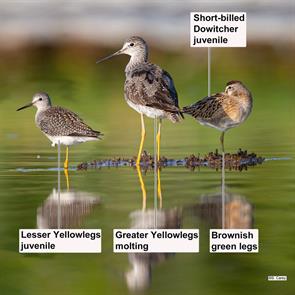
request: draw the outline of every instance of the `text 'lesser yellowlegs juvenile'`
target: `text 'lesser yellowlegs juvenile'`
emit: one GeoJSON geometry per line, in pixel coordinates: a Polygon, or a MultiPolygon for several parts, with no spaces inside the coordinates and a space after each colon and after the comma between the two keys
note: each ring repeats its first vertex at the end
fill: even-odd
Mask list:
{"type": "Polygon", "coordinates": [[[239,81],[231,81],[226,84],[225,92],[215,94],[209,97],[206,97],[199,101],[189,106],[183,108],[183,112],[191,115],[203,125],[206,125],[222,131],[220,139],[222,147],[222,151],[224,152],[224,133],[229,129],[238,126],[247,119],[252,109],[252,96],[249,90],[239,81]]]}
{"type": "Polygon", "coordinates": [[[111,55],[97,61],[98,63],[120,54],[126,54],[130,56],[130,60],[125,69],[126,78],[125,82],[124,91],[125,99],[130,107],[136,110],[141,116],[141,128],[142,126],[141,139],[136,164],[140,166],[140,160],[146,132],[145,129],[143,114],[151,118],[160,118],[157,139],[158,161],[160,156],[161,119],[166,118],[173,122],[177,122],[181,120],[182,114],[178,105],[178,96],[172,78],[169,73],[162,69],[157,65],[148,62],[148,48],[146,42],[140,37],[132,37],[127,39],[120,50],[111,55]]]}
{"type": "Polygon", "coordinates": [[[33,97],[32,102],[16,110],[18,111],[34,105],[37,109],[35,117],[35,121],[38,128],[47,136],[54,146],[59,143],[66,146],[66,157],[63,168],[68,169],[68,146],[85,142],[101,139],[102,133],[94,130],[86,124],[83,121],[78,115],[67,109],[57,106],[52,106],[50,98],[47,93],[42,92],[40,93],[36,93],[33,97]]]}

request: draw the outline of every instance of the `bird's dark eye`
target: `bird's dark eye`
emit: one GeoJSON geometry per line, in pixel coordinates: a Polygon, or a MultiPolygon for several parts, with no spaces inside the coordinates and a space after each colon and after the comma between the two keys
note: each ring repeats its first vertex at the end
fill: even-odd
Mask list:
{"type": "Polygon", "coordinates": [[[42,97],[41,98],[40,96],[39,101],[42,101],[42,97]]]}
{"type": "Polygon", "coordinates": [[[228,90],[231,90],[233,88],[230,86],[228,86],[228,90]]]}
{"type": "Polygon", "coordinates": [[[132,43],[128,44],[132,47],[134,46],[134,43],[132,43]]]}

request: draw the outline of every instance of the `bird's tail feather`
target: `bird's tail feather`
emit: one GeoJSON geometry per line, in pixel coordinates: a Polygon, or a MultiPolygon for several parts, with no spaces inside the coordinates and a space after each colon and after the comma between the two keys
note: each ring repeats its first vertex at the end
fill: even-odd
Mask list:
{"type": "Polygon", "coordinates": [[[93,131],[98,139],[102,139],[104,135],[104,134],[99,131],[97,131],[93,130],[93,131]]]}
{"type": "Polygon", "coordinates": [[[168,114],[168,118],[174,123],[179,122],[184,119],[184,117],[182,113],[183,112],[180,112],[176,113],[170,113],[168,114]]]}

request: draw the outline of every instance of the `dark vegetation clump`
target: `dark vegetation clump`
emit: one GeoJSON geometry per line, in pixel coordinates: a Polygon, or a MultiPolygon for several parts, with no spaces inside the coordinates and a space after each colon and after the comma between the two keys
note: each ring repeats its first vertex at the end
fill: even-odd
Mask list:
{"type": "MultiPolygon", "coordinates": [[[[159,168],[164,167],[172,167],[181,166],[186,167],[193,170],[197,167],[208,167],[212,169],[218,170],[222,168],[222,154],[217,150],[214,152],[210,152],[202,157],[199,155],[197,156],[193,154],[183,159],[169,159],[164,156],[161,156],[157,164],[159,168]]],[[[235,153],[225,153],[224,157],[225,159],[225,169],[232,170],[236,170],[240,171],[245,170],[250,166],[254,166],[263,163],[264,158],[258,156],[254,153],[250,153],[248,154],[247,150],[244,151],[240,149],[235,153]]],[[[86,162],[80,163],[77,167],[78,170],[97,169],[104,167],[122,167],[126,166],[131,167],[135,167],[136,161],[136,156],[130,159],[126,158],[116,157],[117,158],[102,160],[94,160],[90,162],[86,162]]],[[[154,156],[146,151],[144,151],[141,156],[141,166],[145,171],[154,167],[154,156]]]]}

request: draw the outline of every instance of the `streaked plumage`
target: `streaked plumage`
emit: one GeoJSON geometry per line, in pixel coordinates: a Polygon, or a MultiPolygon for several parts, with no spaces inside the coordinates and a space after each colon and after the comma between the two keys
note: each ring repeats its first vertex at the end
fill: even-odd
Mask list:
{"type": "Polygon", "coordinates": [[[52,147],[59,143],[67,146],[67,155],[64,168],[67,168],[68,146],[88,141],[98,140],[101,139],[102,135],[99,131],[95,131],[85,123],[83,121],[78,115],[71,111],[61,107],[57,106],[52,106],[50,98],[48,94],[43,92],[39,92],[41,93],[36,93],[33,97],[32,102],[22,107],[17,110],[18,111],[31,106],[35,106],[37,110],[35,117],[35,121],[37,126],[49,139],[52,143],[52,147]]]}
{"type": "Polygon", "coordinates": [[[178,96],[172,79],[168,72],[164,71],[158,66],[145,61],[145,62],[139,64],[135,67],[126,67],[126,77],[124,89],[125,97],[128,104],[137,111],[151,118],[167,118],[173,122],[177,122],[180,121],[182,115],[179,108],[178,101],[178,96]]]}
{"type": "Polygon", "coordinates": [[[226,88],[224,92],[215,94],[209,97],[206,97],[199,101],[189,106],[183,108],[183,112],[191,115],[203,125],[206,125],[222,131],[222,144],[223,140],[224,132],[229,129],[237,126],[244,122],[251,113],[253,101],[250,91],[239,81],[231,81],[226,84],[226,88]]]}
{"type": "Polygon", "coordinates": [[[52,141],[53,145],[57,144],[57,138],[63,138],[60,143],[67,145],[72,145],[67,143],[71,140],[63,137],[73,137],[73,144],[88,141],[94,140],[101,139],[101,133],[94,130],[86,124],[83,121],[79,116],[71,111],[61,107],[57,106],[53,106],[43,111],[36,113],[36,124],[47,137],[52,141]]]}

